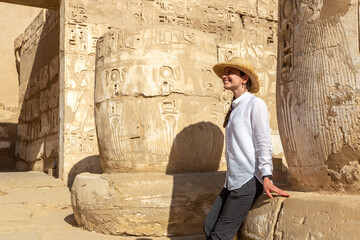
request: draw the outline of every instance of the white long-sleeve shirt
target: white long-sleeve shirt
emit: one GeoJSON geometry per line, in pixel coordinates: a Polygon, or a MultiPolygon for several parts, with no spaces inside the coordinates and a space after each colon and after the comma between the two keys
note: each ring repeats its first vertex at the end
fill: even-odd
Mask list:
{"type": "Polygon", "coordinates": [[[272,175],[273,166],[272,163],[272,153],[271,136],[268,115],[267,107],[264,101],[248,92],[246,92],[232,102],[233,109],[230,115],[226,128],[226,152],[227,168],[225,186],[228,190],[231,190],[239,188],[255,176],[262,182],[262,176],[272,175]]]}

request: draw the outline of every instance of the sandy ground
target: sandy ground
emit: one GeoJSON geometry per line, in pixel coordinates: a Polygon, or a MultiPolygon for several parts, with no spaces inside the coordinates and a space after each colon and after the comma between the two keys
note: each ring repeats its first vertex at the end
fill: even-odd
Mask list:
{"type": "MultiPolygon", "coordinates": [[[[100,234],[82,229],[76,226],[76,224],[71,205],[71,201],[69,189],[59,180],[42,173],[36,172],[0,172],[0,240],[99,240],[153,240],[165,240],[169,238],[130,237],[119,237],[100,234]]],[[[172,238],[174,240],[180,240],[183,238],[172,238]]]]}

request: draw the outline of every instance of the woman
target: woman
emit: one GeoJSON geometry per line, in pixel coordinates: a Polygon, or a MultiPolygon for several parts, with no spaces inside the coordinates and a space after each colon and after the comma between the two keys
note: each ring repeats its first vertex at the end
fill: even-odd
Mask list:
{"type": "Polygon", "coordinates": [[[204,229],[207,239],[215,240],[229,240],[233,239],[255,200],[264,190],[271,199],[272,197],[271,192],[277,193],[286,196],[290,195],[275,186],[271,183],[272,173],[272,152],[270,131],[267,108],[265,102],[251,93],[259,92],[259,82],[253,66],[250,62],[244,59],[236,57],[227,62],[216,64],[213,68],[214,72],[222,79],[225,89],[233,91],[234,99],[224,122],[224,126],[226,129],[226,152],[227,168],[225,185],[208,214],[204,223],[204,229]]]}

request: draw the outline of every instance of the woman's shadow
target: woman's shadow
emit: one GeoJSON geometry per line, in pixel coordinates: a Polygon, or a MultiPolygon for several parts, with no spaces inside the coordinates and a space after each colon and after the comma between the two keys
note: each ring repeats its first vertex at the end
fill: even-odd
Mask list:
{"type": "Polygon", "coordinates": [[[210,122],[199,122],[183,129],[174,139],[171,150],[166,173],[173,176],[173,188],[169,219],[168,232],[168,237],[175,236],[194,235],[201,234],[203,222],[207,211],[211,206],[222,186],[223,182],[223,178],[221,174],[215,174],[218,170],[224,144],[224,134],[218,126],[210,122]]]}

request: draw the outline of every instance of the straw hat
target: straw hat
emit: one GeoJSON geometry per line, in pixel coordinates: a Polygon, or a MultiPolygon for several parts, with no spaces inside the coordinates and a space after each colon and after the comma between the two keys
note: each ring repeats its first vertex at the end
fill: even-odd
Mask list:
{"type": "Polygon", "coordinates": [[[259,90],[260,85],[259,83],[258,76],[255,72],[253,64],[249,61],[245,59],[239,57],[235,57],[226,62],[219,63],[215,65],[214,65],[213,69],[217,76],[221,78],[222,78],[224,71],[225,68],[230,67],[235,68],[243,72],[247,75],[248,75],[251,81],[251,85],[249,91],[252,93],[257,93],[259,90]]]}

